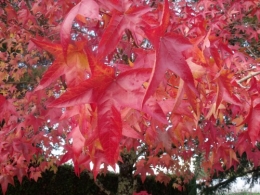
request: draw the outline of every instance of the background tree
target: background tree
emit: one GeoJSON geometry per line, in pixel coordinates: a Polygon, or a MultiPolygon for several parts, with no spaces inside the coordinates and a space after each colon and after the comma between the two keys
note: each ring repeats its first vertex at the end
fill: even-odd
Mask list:
{"type": "Polygon", "coordinates": [[[199,155],[200,159],[199,164],[204,173],[203,180],[210,181],[213,176],[229,170],[238,170],[243,154],[251,165],[248,169],[258,169],[260,156],[258,147],[260,124],[258,117],[260,113],[259,96],[259,72],[258,45],[260,12],[258,1],[166,1],[146,1],[138,0],[126,1],[101,0],[49,1],[11,1],[1,1],[0,19],[1,37],[0,45],[1,71],[1,95],[0,99],[1,135],[0,183],[4,192],[9,184],[16,175],[20,181],[24,175],[36,180],[45,169],[55,169],[56,165],[72,160],[77,174],[84,170],[90,170],[92,161],[94,178],[100,172],[106,172],[108,164],[113,167],[118,163],[120,170],[120,176],[118,190],[118,194],[131,194],[135,191],[133,178],[129,177],[133,172],[144,180],[147,174],[155,174],[154,169],[160,168],[156,178],[160,182],[168,183],[171,177],[160,170],[164,169],[180,178],[173,186],[182,189],[182,184],[195,177],[190,170],[191,159],[199,155]],[[54,147],[64,147],[65,154],[59,156],[51,154],[54,147]]]}

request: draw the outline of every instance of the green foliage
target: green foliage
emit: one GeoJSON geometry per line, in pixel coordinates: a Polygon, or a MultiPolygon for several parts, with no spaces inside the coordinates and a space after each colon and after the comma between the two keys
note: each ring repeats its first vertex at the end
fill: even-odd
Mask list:
{"type": "MultiPolygon", "coordinates": [[[[104,195],[104,193],[100,192],[98,187],[95,184],[92,178],[85,172],[81,173],[80,177],[77,177],[73,171],[73,167],[66,165],[58,168],[57,174],[55,174],[51,171],[47,171],[42,174],[42,178],[39,178],[37,182],[27,179],[29,178],[24,178],[22,184],[19,184],[19,180],[15,179],[15,186],[9,185],[6,195],[16,195],[20,194],[27,195],[66,195],[70,194],[77,195],[104,195]]],[[[101,182],[105,182],[104,186],[113,192],[115,192],[117,186],[114,184],[116,180],[116,176],[110,172],[106,177],[100,175],[98,178],[101,182]]]]}
{"type": "Polygon", "coordinates": [[[142,184],[141,180],[142,179],[138,178],[138,184],[139,184],[137,188],[138,190],[136,191],[141,191],[146,190],[149,194],[156,195],[160,195],[164,194],[165,195],[173,195],[171,194],[178,195],[187,195],[187,193],[185,192],[181,192],[173,188],[172,185],[174,183],[173,179],[166,187],[163,183],[156,182],[154,178],[155,177],[147,177],[144,183],[142,184]]]}
{"type": "MultiPolygon", "coordinates": [[[[9,184],[8,189],[6,195],[71,195],[105,195],[95,183],[92,176],[86,172],[81,173],[79,178],[75,175],[73,167],[69,165],[65,165],[60,167],[55,175],[52,171],[47,171],[42,174],[42,178],[39,178],[37,182],[24,178],[21,185],[15,177],[15,187],[9,184]]],[[[156,182],[154,177],[148,177],[143,184],[140,178],[137,178],[137,192],[145,190],[149,193],[153,195],[188,195],[192,188],[190,184],[185,186],[186,190],[185,192],[181,192],[173,188],[174,178],[166,187],[163,183],[156,182]]],[[[118,175],[113,173],[108,173],[105,175],[98,175],[97,179],[102,185],[105,189],[111,192],[111,195],[115,195],[117,191],[118,181],[118,175]]],[[[0,195],[2,195],[1,191],[0,195]]]]}

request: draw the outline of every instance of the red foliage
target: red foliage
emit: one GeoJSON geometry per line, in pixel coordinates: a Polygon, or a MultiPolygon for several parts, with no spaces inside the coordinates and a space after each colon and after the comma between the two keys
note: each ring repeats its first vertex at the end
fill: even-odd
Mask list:
{"type": "MultiPolygon", "coordinates": [[[[136,161],[136,174],[140,174],[143,181],[147,173],[154,174],[153,168],[161,167],[180,176],[189,171],[190,161],[195,154],[203,154],[202,166],[209,177],[216,172],[238,166],[240,155],[245,153],[255,167],[259,166],[259,154],[260,131],[259,60],[247,47],[242,47],[237,40],[243,40],[246,45],[252,39],[258,42],[260,14],[258,1],[218,1],[200,0],[196,2],[157,0],[153,1],[133,0],[118,1],[108,0],[73,0],[22,1],[0,2],[0,94],[0,114],[1,118],[0,145],[0,183],[5,193],[8,183],[13,183],[13,177],[17,175],[20,180],[25,174],[36,181],[42,171],[71,160],[74,164],[76,173],[90,168],[90,162],[94,163],[93,171],[95,176],[99,173],[101,164],[113,166],[121,160],[120,153],[123,149],[134,149],[145,157],[136,161]],[[51,155],[54,144],[65,148],[65,155],[51,155]]],[[[157,176],[158,181],[168,183],[170,179],[161,172],[157,176]]],[[[193,176],[189,172],[187,180],[193,176]]]]}

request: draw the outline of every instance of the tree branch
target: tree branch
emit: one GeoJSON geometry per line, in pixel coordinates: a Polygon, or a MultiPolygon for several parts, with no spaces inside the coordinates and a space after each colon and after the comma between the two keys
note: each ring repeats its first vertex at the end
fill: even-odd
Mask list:
{"type": "Polygon", "coordinates": [[[252,50],[248,47],[247,48],[247,49],[252,55],[256,60],[258,58],[252,50]]]}
{"type": "MultiPolygon", "coordinates": [[[[101,182],[97,179],[95,180],[94,181],[94,182],[98,188],[99,188],[101,192],[103,192],[108,195],[111,195],[111,192],[109,190],[105,189],[105,188],[101,182]]],[[[88,176],[89,175],[91,179],[94,179],[94,177],[92,173],[90,172],[88,172],[88,176]]]]}
{"type": "Polygon", "coordinates": [[[237,81],[238,84],[240,84],[245,81],[251,78],[260,74],[260,71],[256,72],[255,72],[237,81]]]}
{"type": "Polygon", "coordinates": [[[3,82],[6,84],[10,84],[11,86],[11,84],[15,85],[22,84],[28,84],[26,85],[31,84],[36,84],[36,82],[34,81],[16,81],[18,82],[13,81],[9,81],[7,82],[3,82]]]}
{"type": "Polygon", "coordinates": [[[235,176],[233,176],[228,179],[215,185],[211,187],[209,187],[207,188],[213,191],[217,190],[219,187],[228,185],[230,183],[234,181],[237,177],[235,176]]]}
{"type": "Polygon", "coordinates": [[[232,176],[226,180],[215,185],[210,187],[208,187],[205,189],[212,191],[216,191],[219,187],[228,185],[229,183],[233,182],[236,178],[245,176],[246,175],[252,173],[256,171],[259,171],[259,166],[257,169],[253,169],[249,170],[237,175],[233,176],[232,176]]]}

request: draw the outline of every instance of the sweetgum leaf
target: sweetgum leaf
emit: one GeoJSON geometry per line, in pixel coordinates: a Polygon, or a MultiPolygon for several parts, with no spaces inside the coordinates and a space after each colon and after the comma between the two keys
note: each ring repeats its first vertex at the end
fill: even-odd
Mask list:
{"type": "Polygon", "coordinates": [[[139,6],[131,5],[127,10],[120,12],[114,12],[106,29],[100,40],[98,48],[98,52],[100,57],[104,57],[109,54],[115,49],[123,34],[126,29],[129,29],[133,34],[134,38],[136,38],[136,33],[142,34],[141,26],[142,18],[143,17],[140,17],[152,9],[146,6],[139,6]]]}
{"type": "Polygon", "coordinates": [[[260,113],[260,104],[258,104],[254,107],[253,107],[250,113],[245,122],[249,123],[248,124],[248,130],[249,136],[251,140],[252,145],[255,145],[255,143],[258,139],[259,141],[260,124],[260,117],[259,119],[260,113]]]}
{"type": "Polygon", "coordinates": [[[153,94],[161,81],[162,81],[167,70],[170,70],[180,77],[189,87],[197,95],[197,89],[195,88],[193,76],[191,70],[186,61],[185,57],[183,56],[183,52],[191,48],[192,46],[190,42],[184,37],[180,35],[173,33],[169,33],[162,37],[161,38],[156,53],[156,62],[155,62],[149,83],[145,96],[143,100],[143,104],[153,94]]]}
{"type": "Polygon", "coordinates": [[[62,47],[64,52],[64,56],[66,56],[67,52],[67,49],[70,42],[71,36],[71,30],[73,22],[73,21],[78,14],[79,14],[85,17],[93,19],[100,19],[99,12],[99,5],[93,0],[82,0],[82,1],[78,3],[75,7],[73,7],[70,11],[65,17],[62,24],[61,23],[60,35],[62,47]]]}

